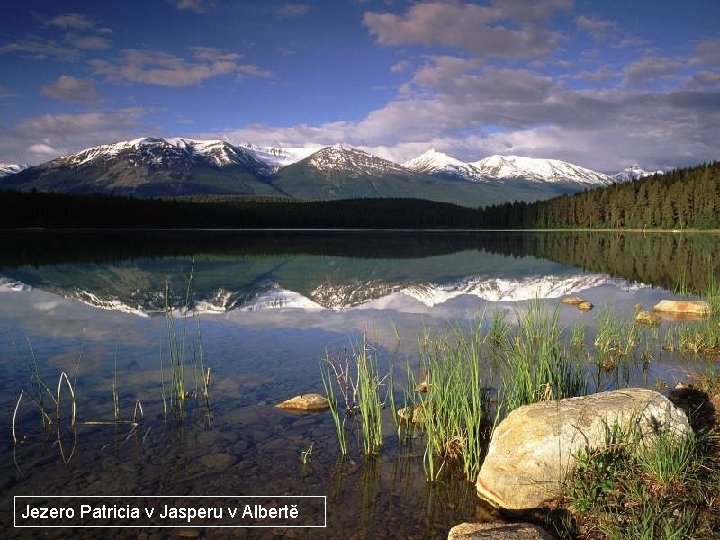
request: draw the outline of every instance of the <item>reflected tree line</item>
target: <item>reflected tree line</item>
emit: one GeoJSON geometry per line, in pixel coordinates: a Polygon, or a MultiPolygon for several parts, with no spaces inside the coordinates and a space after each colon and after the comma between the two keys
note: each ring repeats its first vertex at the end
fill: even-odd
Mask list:
{"type": "Polygon", "coordinates": [[[349,257],[359,259],[394,259],[412,261],[471,250],[517,258],[531,256],[581,268],[587,272],[607,274],[671,289],[682,284],[691,290],[703,291],[720,268],[720,234],[627,232],[616,233],[589,231],[431,233],[427,232],[401,233],[295,232],[177,231],[7,231],[1,234],[0,266],[8,267],[62,264],[103,263],[142,258],[183,257],[253,258],[299,255],[349,257]]]}

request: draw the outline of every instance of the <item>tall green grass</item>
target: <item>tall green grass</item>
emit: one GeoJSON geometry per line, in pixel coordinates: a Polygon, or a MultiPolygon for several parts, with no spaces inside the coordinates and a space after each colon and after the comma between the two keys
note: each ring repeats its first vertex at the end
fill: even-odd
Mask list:
{"type": "Polygon", "coordinates": [[[199,316],[191,312],[191,301],[193,277],[193,269],[191,268],[179,321],[175,316],[169,283],[165,288],[165,308],[167,367],[169,371],[168,389],[165,383],[165,372],[166,364],[164,360],[162,343],[160,349],[161,391],[165,413],[171,412],[177,415],[180,419],[184,418],[187,400],[191,398],[202,398],[207,412],[209,413],[209,401],[210,367],[206,367],[199,316]],[[194,386],[187,386],[191,378],[194,386]]]}
{"type": "Polygon", "coordinates": [[[629,359],[639,342],[639,330],[632,320],[623,318],[617,311],[610,306],[605,306],[598,318],[598,327],[594,344],[598,355],[598,362],[600,366],[607,370],[613,369],[619,361],[629,359]]]}
{"type": "Polygon", "coordinates": [[[584,372],[580,358],[565,347],[559,322],[559,309],[550,313],[543,309],[538,300],[529,303],[525,312],[518,315],[518,325],[515,335],[505,349],[499,367],[502,386],[500,393],[501,403],[505,414],[518,407],[540,401],[568,398],[586,394],[588,390],[584,372]]]}
{"type": "Polygon", "coordinates": [[[438,335],[422,340],[421,351],[421,365],[427,376],[427,393],[419,394],[417,418],[426,435],[426,448],[424,456],[426,475],[429,480],[437,480],[447,462],[461,462],[466,477],[469,481],[477,476],[484,454],[489,434],[488,417],[489,408],[487,391],[482,387],[480,341],[478,333],[468,334],[459,328],[455,328],[438,335]]]}
{"type": "Polygon", "coordinates": [[[350,354],[346,353],[344,359],[327,355],[321,367],[321,375],[326,394],[330,403],[330,409],[341,453],[345,455],[348,451],[346,427],[346,419],[359,416],[362,435],[363,452],[367,457],[379,453],[383,440],[383,421],[382,412],[392,389],[392,382],[389,383],[390,388],[382,398],[382,389],[391,379],[390,374],[380,375],[378,367],[378,358],[375,349],[369,345],[364,336],[362,344],[356,345],[350,354]],[[344,411],[339,406],[338,393],[344,401],[344,411]]]}
{"type": "Polygon", "coordinates": [[[707,539],[716,538],[718,523],[711,508],[720,495],[720,486],[717,481],[718,469],[717,457],[707,450],[711,447],[708,435],[679,435],[664,430],[647,442],[633,429],[621,430],[616,427],[608,430],[605,447],[583,450],[576,455],[578,467],[569,478],[566,487],[567,502],[573,514],[576,527],[574,536],[582,538],[604,538],[620,540],[650,539],[707,539]],[[585,535],[589,531],[595,531],[600,536],[585,535]]]}

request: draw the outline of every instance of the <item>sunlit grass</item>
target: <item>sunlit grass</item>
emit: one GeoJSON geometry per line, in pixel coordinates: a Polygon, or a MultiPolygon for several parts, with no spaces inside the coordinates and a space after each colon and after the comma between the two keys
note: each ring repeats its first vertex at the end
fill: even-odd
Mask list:
{"type": "Polygon", "coordinates": [[[421,365],[427,376],[427,392],[419,395],[419,423],[426,435],[426,449],[424,459],[426,475],[429,480],[437,480],[447,462],[461,463],[466,477],[470,480],[477,476],[483,457],[489,434],[488,413],[489,409],[487,391],[483,387],[481,377],[481,365],[480,340],[477,334],[468,333],[456,328],[431,336],[426,335],[421,348],[421,365]]]}
{"type": "Polygon", "coordinates": [[[621,540],[650,539],[706,539],[715,538],[717,522],[711,509],[720,494],[720,487],[717,481],[718,470],[712,442],[707,434],[698,439],[694,434],[680,435],[663,431],[649,441],[645,441],[632,429],[621,430],[616,427],[609,430],[604,447],[597,449],[585,449],[576,455],[578,466],[566,483],[567,503],[574,516],[576,538],[603,538],[621,540]]]}
{"type": "Polygon", "coordinates": [[[563,344],[562,329],[559,323],[559,312],[556,308],[551,314],[544,310],[538,301],[532,301],[528,306],[526,311],[518,317],[518,327],[515,335],[507,346],[503,354],[503,364],[499,366],[502,385],[500,392],[502,405],[506,413],[520,406],[541,401],[579,396],[587,393],[587,386],[581,360],[566,349],[563,344]]]}

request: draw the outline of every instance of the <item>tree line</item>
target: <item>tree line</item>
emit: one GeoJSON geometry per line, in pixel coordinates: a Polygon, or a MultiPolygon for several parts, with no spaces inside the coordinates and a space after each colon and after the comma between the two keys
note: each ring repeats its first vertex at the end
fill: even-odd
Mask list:
{"type": "Polygon", "coordinates": [[[720,161],[693,167],[674,170],[661,175],[653,175],[631,182],[593,189],[572,195],[567,195],[533,203],[515,202],[481,208],[478,223],[479,228],[611,228],[654,229],[681,229],[690,228],[703,229],[720,228],[720,161]]]}
{"type": "Polygon", "coordinates": [[[301,201],[289,199],[263,199],[238,196],[142,199],[101,195],[78,195],[31,192],[0,192],[0,228],[314,228],[527,229],[531,228],[700,229],[720,228],[720,162],[714,162],[637,180],[532,203],[511,202],[474,209],[451,204],[417,199],[377,198],[319,201],[301,201]]]}

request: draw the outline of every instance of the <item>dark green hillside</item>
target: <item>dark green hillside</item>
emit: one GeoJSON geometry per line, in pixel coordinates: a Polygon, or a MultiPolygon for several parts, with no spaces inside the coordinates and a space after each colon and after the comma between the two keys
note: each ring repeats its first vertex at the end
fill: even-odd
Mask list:
{"type": "Polygon", "coordinates": [[[333,171],[323,172],[309,165],[306,159],[295,164],[282,168],[271,180],[273,186],[294,198],[307,200],[365,198],[414,198],[456,204],[468,207],[476,207],[500,203],[509,200],[533,201],[554,196],[571,191],[568,187],[560,184],[540,184],[520,180],[504,182],[498,181],[485,183],[461,181],[454,177],[433,176],[408,172],[393,171],[377,175],[357,174],[350,171],[333,171]]]}
{"type": "Polygon", "coordinates": [[[639,180],[529,204],[523,203],[505,203],[484,208],[479,218],[480,227],[517,228],[594,228],[675,229],[694,228],[701,229],[720,228],[720,161],[694,167],[679,169],[660,175],[649,176],[639,180]]]}
{"type": "Polygon", "coordinates": [[[146,197],[198,194],[231,194],[261,196],[283,195],[270,185],[242,166],[213,167],[206,165],[178,168],[156,167],[144,165],[133,167],[127,161],[118,161],[110,164],[96,165],[92,164],[76,167],[60,164],[50,167],[45,166],[31,167],[17,174],[6,177],[1,182],[2,189],[79,194],[100,193],[146,197]]]}

